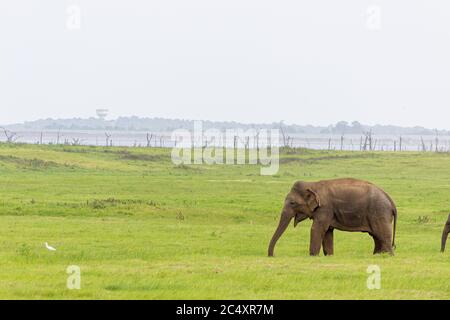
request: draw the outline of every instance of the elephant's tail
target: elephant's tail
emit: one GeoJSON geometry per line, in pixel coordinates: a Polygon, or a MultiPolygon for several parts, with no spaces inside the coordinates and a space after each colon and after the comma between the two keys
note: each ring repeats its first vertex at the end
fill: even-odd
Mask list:
{"type": "Polygon", "coordinates": [[[394,204],[393,211],[394,220],[393,229],[393,233],[392,248],[394,249],[396,248],[395,241],[396,232],[397,218],[397,209],[395,205],[394,204]]]}
{"type": "Polygon", "coordinates": [[[397,208],[392,198],[384,191],[383,192],[387,198],[390,202],[392,206],[392,211],[394,219],[393,227],[393,231],[392,248],[394,249],[396,248],[395,241],[396,234],[397,216],[397,208]]]}

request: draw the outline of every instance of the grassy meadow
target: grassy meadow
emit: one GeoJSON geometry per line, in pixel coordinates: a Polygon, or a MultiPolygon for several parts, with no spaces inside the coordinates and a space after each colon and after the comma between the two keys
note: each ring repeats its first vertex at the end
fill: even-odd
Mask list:
{"type": "Polygon", "coordinates": [[[170,160],[170,149],[0,144],[0,299],[450,299],[450,250],[443,254],[439,252],[441,232],[450,209],[450,153],[380,152],[354,152],[291,150],[282,152],[278,175],[261,177],[258,165],[211,165],[175,166],[170,160]],[[289,227],[275,248],[275,257],[267,258],[268,243],[277,225],[284,198],[295,180],[311,181],[349,176],[368,180],[382,187],[394,198],[399,212],[395,256],[372,256],[373,242],[368,234],[335,231],[335,256],[309,257],[309,221],[302,222],[297,228],[289,227]],[[381,290],[367,290],[367,267],[373,263],[381,267],[381,290]],[[74,264],[81,268],[81,290],[69,290],[66,286],[67,277],[66,268],[74,264]],[[57,250],[51,252],[45,248],[46,241],[57,250]]]}

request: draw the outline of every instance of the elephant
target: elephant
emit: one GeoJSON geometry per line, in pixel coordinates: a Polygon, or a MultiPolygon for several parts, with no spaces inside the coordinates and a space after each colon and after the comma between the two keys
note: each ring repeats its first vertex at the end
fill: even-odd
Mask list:
{"type": "Polygon", "coordinates": [[[370,182],[349,178],[343,178],[313,182],[296,181],[286,197],[278,226],[273,235],[268,248],[268,256],[273,256],[275,244],[284,232],[294,217],[294,227],[302,221],[308,218],[313,220],[310,236],[310,245],[309,252],[311,256],[319,255],[322,245],[324,255],[333,255],[334,251],[333,238],[334,229],[345,231],[369,233],[373,238],[375,245],[374,254],[385,253],[394,254],[397,217],[397,208],[391,197],[383,190],[370,182]]]}
{"type": "Polygon", "coordinates": [[[444,227],[443,234],[442,232],[441,248],[441,252],[444,252],[445,250],[446,243],[448,235],[450,232],[450,215],[449,213],[448,219],[444,227]]]}

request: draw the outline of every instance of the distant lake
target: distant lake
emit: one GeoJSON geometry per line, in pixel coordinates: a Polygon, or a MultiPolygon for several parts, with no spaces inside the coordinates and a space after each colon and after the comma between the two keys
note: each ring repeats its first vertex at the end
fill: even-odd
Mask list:
{"type": "MultiPolygon", "coordinates": [[[[59,132],[55,130],[42,131],[42,139],[41,136],[41,131],[17,131],[17,138],[16,142],[35,144],[42,142],[44,144],[75,144],[97,146],[105,146],[107,142],[115,146],[139,146],[143,147],[147,146],[147,133],[140,131],[112,131],[107,134],[111,135],[107,138],[104,131],[90,130],[65,130],[59,132]]],[[[359,151],[364,144],[365,138],[363,135],[352,134],[346,135],[341,143],[341,135],[323,134],[289,134],[291,140],[289,144],[293,147],[300,147],[325,150],[329,149],[336,150],[341,150],[341,145],[343,150],[348,150],[359,151]]],[[[431,150],[436,151],[436,136],[430,136],[406,135],[402,137],[402,151],[418,151],[422,150],[424,146],[429,151],[431,150]]],[[[379,151],[388,151],[399,150],[400,142],[400,137],[391,135],[373,135],[372,140],[372,149],[379,151]]],[[[171,139],[171,132],[152,133],[150,146],[155,147],[173,147],[174,143],[171,139]]],[[[450,136],[438,136],[438,151],[450,151],[450,136]]],[[[0,141],[6,141],[4,134],[0,131],[0,141]]]]}

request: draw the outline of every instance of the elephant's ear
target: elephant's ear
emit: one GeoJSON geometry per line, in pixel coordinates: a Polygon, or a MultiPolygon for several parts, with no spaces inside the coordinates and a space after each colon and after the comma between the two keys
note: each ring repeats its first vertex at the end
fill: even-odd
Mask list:
{"type": "Polygon", "coordinates": [[[311,211],[313,212],[318,209],[321,205],[320,198],[318,194],[313,190],[309,188],[307,189],[306,202],[311,211]]]}

